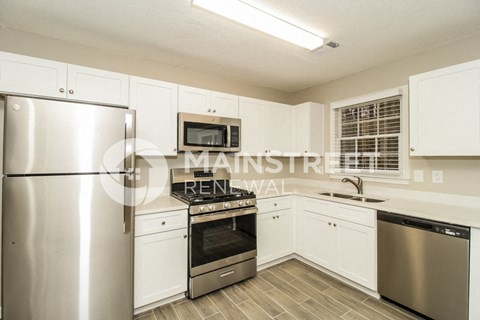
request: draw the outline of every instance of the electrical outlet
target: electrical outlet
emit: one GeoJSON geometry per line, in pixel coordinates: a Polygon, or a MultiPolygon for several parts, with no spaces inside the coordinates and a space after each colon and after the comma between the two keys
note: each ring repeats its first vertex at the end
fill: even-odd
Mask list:
{"type": "Polygon", "coordinates": [[[414,175],[414,182],[424,182],[424,171],[422,170],[415,170],[413,171],[414,175]]]}
{"type": "Polygon", "coordinates": [[[432,182],[435,183],[443,183],[443,171],[439,170],[433,170],[432,173],[432,182]]]}

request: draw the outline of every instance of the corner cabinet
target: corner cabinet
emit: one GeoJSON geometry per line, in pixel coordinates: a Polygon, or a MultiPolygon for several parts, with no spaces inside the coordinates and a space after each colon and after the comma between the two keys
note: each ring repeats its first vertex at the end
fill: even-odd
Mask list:
{"type": "Polygon", "coordinates": [[[130,108],[136,109],[136,137],[151,143],[155,145],[156,149],[151,149],[146,146],[143,149],[138,141],[136,154],[142,156],[175,156],[177,153],[177,114],[178,106],[177,102],[178,88],[177,84],[142,78],[132,76],[130,79],[130,108]]]}
{"type": "Polygon", "coordinates": [[[112,105],[128,106],[129,82],[129,75],[73,65],[37,58],[3,52],[0,52],[0,92],[5,93],[21,94],[54,98],[58,98],[112,105]]]}
{"type": "Polygon", "coordinates": [[[183,293],[187,290],[187,248],[188,242],[187,221],[188,215],[187,210],[179,210],[175,211],[136,216],[135,223],[134,291],[134,307],[137,308],[183,293]]]}
{"type": "Polygon", "coordinates": [[[410,86],[410,156],[475,156],[480,155],[480,60],[474,61],[412,76],[409,80],[410,86]]]}
{"type": "Polygon", "coordinates": [[[292,116],[293,110],[291,106],[283,104],[250,98],[240,97],[239,110],[239,115],[242,122],[242,134],[241,138],[242,148],[242,154],[249,155],[262,155],[279,156],[283,153],[288,153],[293,150],[292,143],[292,116]]]}
{"type": "Polygon", "coordinates": [[[293,106],[293,151],[296,155],[307,156],[324,155],[324,105],[311,102],[293,106]]]}
{"type": "Polygon", "coordinates": [[[238,106],[239,100],[238,96],[230,94],[211,91],[203,89],[179,85],[179,111],[184,112],[233,118],[238,118],[238,106]]]}
{"type": "Polygon", "coordinates": [[[293,253],[294,246],[293,227],[294,216],[292,206],[292,199],[289,195],[285,197],[278,197],[266,199],[261,199],[257,200],[258,211],[257,222],[257,264],[262,265],[293,253]]]}
{"type": "Polygon", "coordinates": [[[369,209],[309,198],[301,198],[297,224],[297,253],[307,259],[363,286],[375,291],[377,287],[376,278],[376,211],[369,209]]]}

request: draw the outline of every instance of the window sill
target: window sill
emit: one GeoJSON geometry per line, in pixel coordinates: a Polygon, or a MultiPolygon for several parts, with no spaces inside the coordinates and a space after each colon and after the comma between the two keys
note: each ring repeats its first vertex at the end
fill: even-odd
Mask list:
{"type": "MultiPolygon", "coordinates": [[[[410,179],[408,178],[397,177],[375,176],[363,176],[359,174],[358,176],[362,178],[363,181],[367,182],[371,182],[384,183],[391,184],[406,185],[410,183],[410,179]]],[[[332,179],[336,179],[340,180],[346,177],[350,177],[353,176],[348,174],[342,175],[332,174],[328,176],[332,179]]]]}

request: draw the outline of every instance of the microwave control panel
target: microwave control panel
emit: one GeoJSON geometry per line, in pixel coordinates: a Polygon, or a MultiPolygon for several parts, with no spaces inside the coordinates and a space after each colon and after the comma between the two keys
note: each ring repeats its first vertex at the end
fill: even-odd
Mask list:
{"type": "Polygon", "coordinates": [[[231,144],[230,147],[234,148],[239,147],[239,141],[240,127],[236,126],[231,126],[231,135],[230,140],[231,144]]]}

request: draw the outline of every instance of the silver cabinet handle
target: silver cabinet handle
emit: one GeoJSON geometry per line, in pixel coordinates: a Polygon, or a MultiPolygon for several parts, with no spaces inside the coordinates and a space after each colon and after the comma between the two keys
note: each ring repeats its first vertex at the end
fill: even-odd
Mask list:
{"type": "Polygon", "coordinates": [[[74,90],[72,89],[70,89],[69,92],[69,94],[74,94],[74,90]]]}
{"type": "Polygon", "coordinates": [[[173,152],[174,150],[176,153],[177,149],[178,148],[173,148],[173,152]]]}
{"type": "Polygon", "coordinates": [[[410,149],[412,152],[416,150],[414,149],[416,148],[412,147],[410,149]]]}
{"type": "Polygon", "coordinates": [[[63,88],[59,88],[59,92],[63,93],[64,91],[65,93],[65,89],[63,88]]]}
{"type": "Polygon", "coordinates": [[[275,216],[271,217],[274,219],[275,219],[275,216]]]}
{"type": "Polygon", "coordinates": [[[277,206],[277,203],[274,203],[274,206],[277,206]]]}
{"type": "Polygon", "coordinates": [[[220,274],[220,276],[221,278],[227,276],[231,275],[235,273],[235,270],[233,269],[226,271],[220,274]]]}
{"type": "Polygon", "coordinates": [[[186,239],[187,237],[187,235],[184,235],[183,238],[186,239]]]}
{"type": "Polygon", "coordinates": [[[216,109],[213,109],[213,113],[216,113],[216,109]]]}
{"type": "Polygon", "coordinates": [[[332,224],[334,225],[334,227],[338,226],[335,224],[337,223],[332,224]]]}
{"type": "Polygon", "coordinates": [[[277,214],[276,218],[279,219],[279,216],[277,214]]]}
{"type": "Polygon", "coordinates": [[[211,112],[212,109],[208,109],[208,112],[211,112]]]}
{"type": "Polygon", "coordinates": [[[328,225],[331,226],[333,224],[330,222],[328,222],[328,225]]]}
{"type": "Polygon", "coordinates": [[[308,153],[308,151],[306,150],[303,152],[308,153]]]}
{"type": "Polygon", "coordinates": [[[163,220],[161,224],[164,225],[167,223],[164,221],[163,220]]]}

